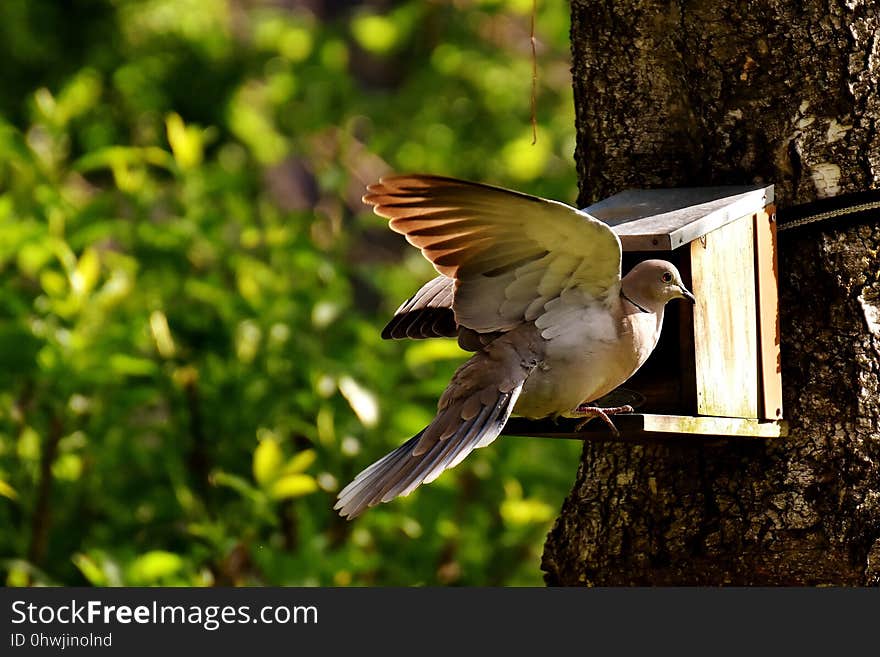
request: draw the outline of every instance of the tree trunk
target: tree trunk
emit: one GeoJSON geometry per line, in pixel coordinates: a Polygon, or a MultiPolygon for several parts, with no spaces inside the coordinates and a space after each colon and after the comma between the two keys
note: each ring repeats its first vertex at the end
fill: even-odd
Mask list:
{"type": "MultiPolygon", "coordinates": [[[[548,584],[627,585],[751,585],[880,585],[880,220],[857,224],[822,223],[818,227],[780,232],[779,243],[784,416],[790,423],[790,436],[775,440],[669,440],[661,444],[586,443],[576,482],[546,543],[543,564],[548,584]]],[[[875,0],[714,0],[707,2],[573,0],[572,5],[573,68],[578,137],[577,157],[582,206],[625,188],[775,183],[778,208],[842,193],[880,187],[880,17],[875,0]]]]}

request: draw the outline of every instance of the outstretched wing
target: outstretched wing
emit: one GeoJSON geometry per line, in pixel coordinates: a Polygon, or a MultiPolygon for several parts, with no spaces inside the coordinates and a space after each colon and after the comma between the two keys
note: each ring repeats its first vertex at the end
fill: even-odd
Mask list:
{"type": "Polygon", "coordinates": [[[476,354],[458,369],[440,400],[436,417],[426,428],[395,450],[365,469],[339,493],[335,508],[343,516],[353,518],[369,507],[408,494],[421,484],[431,482],[444,471],[460,463],[470,452],[493,442],[505,425],[516,403],[526,379],[543,356],[543,344],[535,327],[523,326],[519,330],[506,334],[476,354]]]}
{"type": "Polygon", "coordinates": [[[374,206],[374,213],[390,219],[390,228],[405,235],[408,241],[419,248],[440,273],[455,280],[453,307],[456,323],[479,332],[507,331],[524,322],[537,320],[545,312],[547,304],[565,292],[576,293],[585,302],[618,296],[620,283],[621,249],[619,239],[609,226],[585,213],[565,204],[496,187],[436,176],[408,175],[385,178],[368,189],[363,201],[374,206]]]}

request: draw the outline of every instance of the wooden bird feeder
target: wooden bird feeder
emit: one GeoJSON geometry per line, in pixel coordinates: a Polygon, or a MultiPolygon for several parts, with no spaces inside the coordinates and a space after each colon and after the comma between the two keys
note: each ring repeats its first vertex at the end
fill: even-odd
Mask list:
{"type": "MultiPolygon", "coordinates": [[[[681,272],[683,280],[696,297],[697,304],[675,301],[667,304],[662,334],[657,348],[639,372],[601,404],[633,403],[637,413],[613,417],[623,440],[677,434],[776,438],[787,433],[782,416],[777,250],[773,185],[766,186],[722,187],[625,191],[584,209],[613,227],[622,241],[624,274],[641,259],[660,258],[673,262],[681,272]]],[[[576,422],[554,425],[512,418],[504,433],[561,437],[611,436],[602,420],[593,420],[579,434],[571,431],[576,422]]]]}

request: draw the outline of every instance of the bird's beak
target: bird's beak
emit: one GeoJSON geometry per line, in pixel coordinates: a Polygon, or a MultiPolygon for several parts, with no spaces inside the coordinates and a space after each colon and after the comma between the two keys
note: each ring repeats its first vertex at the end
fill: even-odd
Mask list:
{"type": "Polygon", "coordinates": [[[683,298],[688,299],[692,304],[696,304],[696,299],[694,295],[682,285],[680,285],[679,288],[683,298]]]}

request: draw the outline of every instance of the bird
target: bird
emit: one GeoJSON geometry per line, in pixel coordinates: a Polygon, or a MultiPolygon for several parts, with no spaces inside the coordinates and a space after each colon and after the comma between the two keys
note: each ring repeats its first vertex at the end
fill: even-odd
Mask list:
{"type": "Polygon", "coordinates": [[[436,416],[423,430],[358,474],[338,495],[334,509],[350,521],[372,506],[406,495],[461,462],[472,450],[492,444],[512,414],[531,419],[567,417],[600,418],[616,433],[611,415],[633,411],[631,406],[604,408],[590,404],[631,378],[658,344],[666,303],[676,298],[696,302],[673,263],[654,259],[642,261],[621,277],[622,253],[620,240],[610,226],[589,214],[564,203],[490,185],[434,175],[412,174],[383,177],[369,186],[362,200],[432,263],[438,274],[400,306],[381,334],[385,339],[453,337],[472,355],[455,372],[439,400],[436,416]]]}

